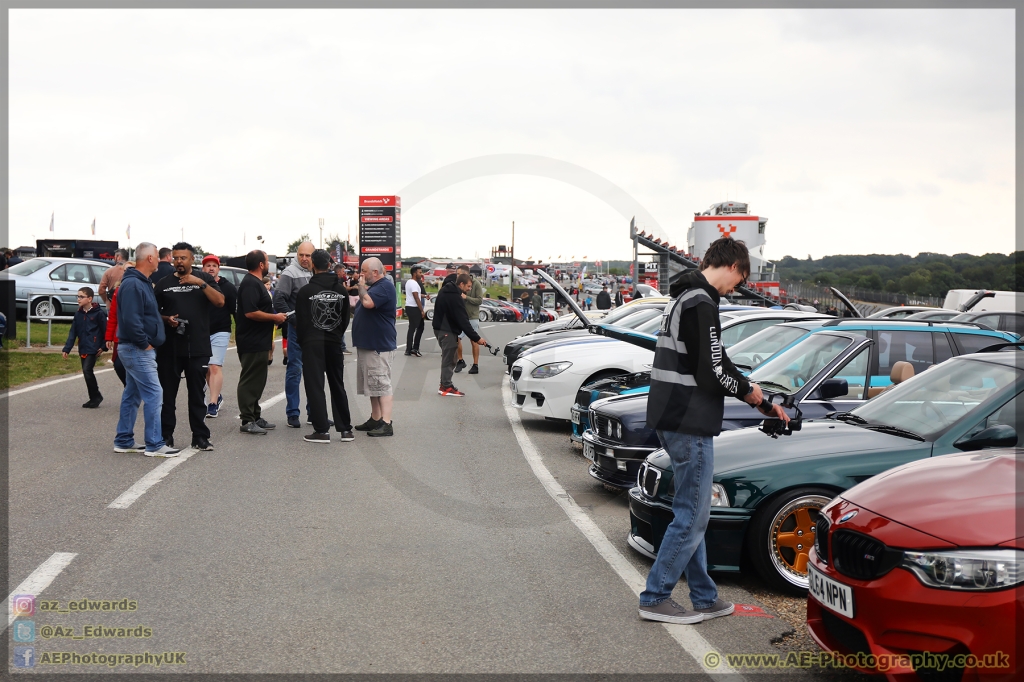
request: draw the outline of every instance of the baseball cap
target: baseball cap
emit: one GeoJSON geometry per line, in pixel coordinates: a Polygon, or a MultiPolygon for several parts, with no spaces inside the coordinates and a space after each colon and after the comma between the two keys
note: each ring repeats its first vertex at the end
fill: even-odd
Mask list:
{"type": "Polygon", "coordinates": [[[203,257],[202,262],[204,265],[208,262],[215,262],[220,265],[220,260],[218,256],[210,254],[203,257]]]}

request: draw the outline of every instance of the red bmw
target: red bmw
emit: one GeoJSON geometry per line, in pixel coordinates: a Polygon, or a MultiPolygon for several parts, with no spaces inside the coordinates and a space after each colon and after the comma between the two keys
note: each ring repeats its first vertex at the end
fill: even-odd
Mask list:
{"type": "Polygon", "coordinates": [[[808,629],[817,644],[842,665],[868,673],[883,673],[893,682],[1024,680],[1021,646],[1024,641],[1024,526],[1018,525],[1024,504],[1024,449],[998,449],[949,455],[916,461],[879,475],[844,492],[821,511],[809,565],[808,629]]]}

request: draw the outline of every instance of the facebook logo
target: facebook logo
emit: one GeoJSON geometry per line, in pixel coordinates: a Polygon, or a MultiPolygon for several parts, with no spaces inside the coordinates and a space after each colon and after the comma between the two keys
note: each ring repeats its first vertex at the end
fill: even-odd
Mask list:
{"type": "Polygon", "coordinates": [[[34,647],[24,646],[19,647],[17,645],[14,649],[14,666],[17,668],[32,668],[35,666],[34,647]]]}
{"type": "Polygon", "coordinates": [[[30,643],[34,642],[35,636],[34,621],[16,621],[13,627],[13,638],[15,642],[26,643],[30,643]]]}

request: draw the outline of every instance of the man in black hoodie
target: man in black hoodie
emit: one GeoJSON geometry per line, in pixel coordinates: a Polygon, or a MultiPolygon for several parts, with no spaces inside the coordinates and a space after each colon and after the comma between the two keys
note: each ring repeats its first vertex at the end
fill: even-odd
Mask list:
{"type": "Polygon", "coordinates": [[[473,284],[471,275],[463,273],[452,279],[446,279],[435,299],[433,319],[433,328],[442,352],[441,376],[438,394],[447,397],[464,397],[464,393],[459,390],[451,383],[456,364],[456,356],[460,333],[465,333],[473,343],[483,346],[487,344],[486,340],[479,336],[470,323],[466,310],[464,301],[473,284]]]}
{"type": "Polygon", "coordinates": [[[654,429],[671,460],[674,477],[673,519],[668,527],[639,601],[639,615],[644,619],[685,625],[734,613],[734,604],[719,599],[716,585],[708,575],[704,535],[709,522],[713,488],[713,437],[720,433],[726,396],[738,397],[768,416],[790,421],[780,406],[765,402],[759,387],[746,379],[730,361],[720,343],[721,329],[718,308],[721,295],[726,295],[745,282],[751,268],[746,244],[727,237],[712,242],[701,264],[701,272],[682,275],[669,291],[673,299],[664,312],[656,347],[647,412],[647,426],[654,429]],[[673,588],[685,571],[693,609],[687,609],[671,599],[673,588]]]}
{"type": "Polygon", "coordinates": [[[346,285],[331,268],[329,252],[319,249],[312,253],[311,262],[314,273],[309,282],[298,290],[295,302],[296,334],[303,351],[303,380],[314,433],[303,437],[306,442],[330,444],[330,424],[327,414],[324,380],[325,374],[330,391],[334,423],[344,443],[354,440],[348,403],[344,385],[344,364],[343,341],[350,315],[349,293],[346,285]]]}

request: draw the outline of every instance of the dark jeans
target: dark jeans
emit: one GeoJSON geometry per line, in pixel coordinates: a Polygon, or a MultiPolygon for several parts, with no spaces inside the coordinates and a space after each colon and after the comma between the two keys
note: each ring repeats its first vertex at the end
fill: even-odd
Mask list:
{"type": "Polygon", "coordinates": [[[410,307],[406,306],[405,311],[409,322],[409,326],[407,334],[406,354],[419,350],[420,341],[424,330],[425,325],[422,313],[417,306],[410,307]]]}
{"type": "Polygon", "coordinates": [[[295,322],[291,322],[286,326],[288,345],[288,364],[285,375],[286,413],[287,417],[298,417],[300,413],[300,394],[299,387],[303,372],[303,349],[297,337],[297,330],[295,322]]]}
{"type": "Polygon", "coordinates": [[[193,438],[210,438],[210,431],[205,422],[207,411],[205,399],[205,384],[210,356],[189,357],[176,355],[172,352],[161,352],[158,349],[157,358],[158,375],[163,392],[163,402],[161,416],[161,427],[164,440],[172,438],[176,424],[176,400],[182,374],[185,378],[188,400],[189,425],[193,438]]]}
{"type": "Polygon", "coordinates": [[[266,385],[268,373],[267,357],[266,350],[254,353],[238,353],[241,369],[237,386],[237,400],[242,424],[258,420],[262,414],[259,402],[266,385]]]}
{"type": "Polygon", "coordinates": [[[90,355],[80,356],[83,374],[87,388],[90,401],[99,401],[103,399],[99,389],[97,381],[94,374],[94,369],[97,357],[96,353],[90,355]]]}
{"type": "Polygon", "coordinates": [[[119,354],[115,352],[113,357],[114,369],[116,374],[123,385],[126,386],[127,380],[127,373],[119,354]]]}
{"type": "Polygon", "coordinates": [[[351,419],[344,383],[344,366],[345,358],[341,346],[331,343],[321,343],[309,342],[303,346],[303,379],[309,413],[315,432],[326,434],[329,430],[324,383],[325,375],[330,391],[333,418],[337,432],[352,430],[351,419]]]}
{"type": "Polygon", "coordinates": [[[436,338],[441,349],[441,371],[440,384],[441,388],[450,388],[453,386],[452,379],[456,363],[456,355],[459,342],[457,335],[449,331],[436,330],[436,338]]]}

